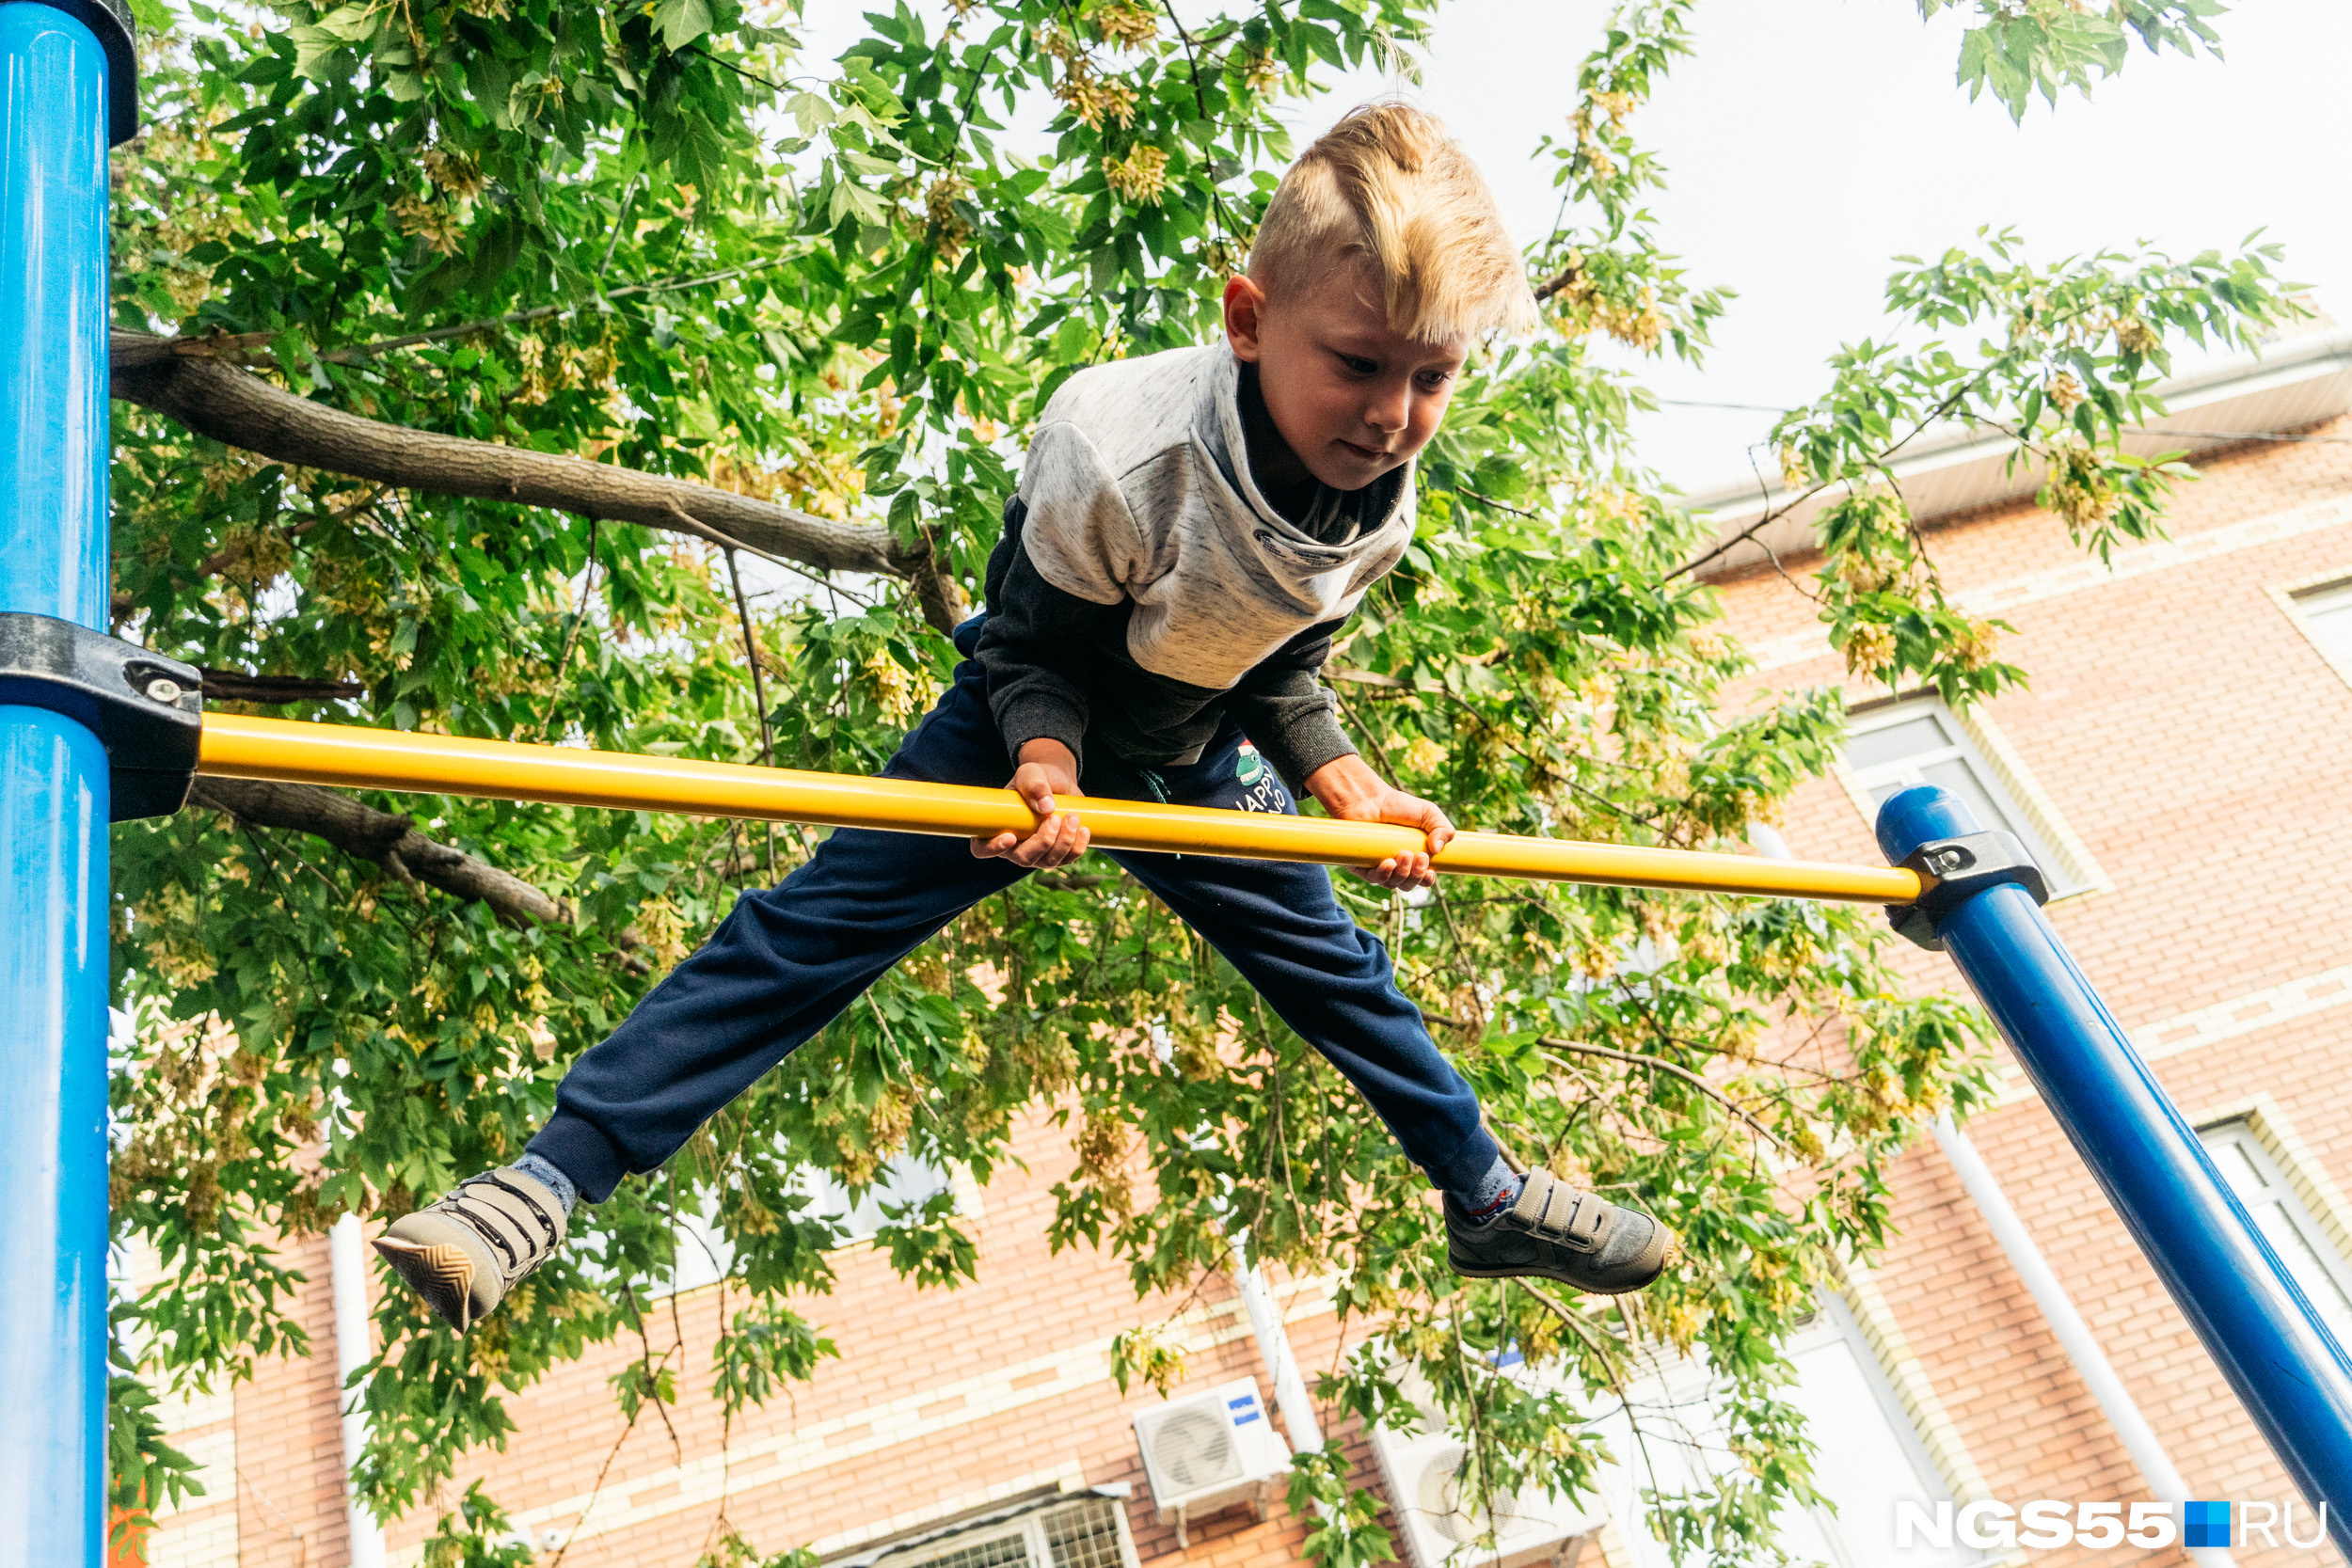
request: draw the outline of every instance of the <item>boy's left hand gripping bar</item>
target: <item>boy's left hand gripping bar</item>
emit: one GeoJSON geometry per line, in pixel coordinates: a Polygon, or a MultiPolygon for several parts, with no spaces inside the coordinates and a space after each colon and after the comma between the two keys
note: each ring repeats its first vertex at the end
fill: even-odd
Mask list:
{"type": "Polygon", "coordinates": [[[83,724],[100,738],[109,758],[111,821],[122,821],[171,815],[183,805],[196,772],[202,733],[201,674],[197,669],[66,620],[24,612],[0,612],[0,702],[51,710],[83,724]]]}

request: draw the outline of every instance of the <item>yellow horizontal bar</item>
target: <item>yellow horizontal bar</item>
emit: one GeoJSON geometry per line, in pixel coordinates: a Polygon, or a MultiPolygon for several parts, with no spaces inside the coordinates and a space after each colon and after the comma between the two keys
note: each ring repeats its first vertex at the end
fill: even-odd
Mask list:
{"type": "MultiPolygon", "coordinates": [[[[1031,830],[1038,820],[1011,791],[830,774],[207,713],[198,772],[213,776],[853,827],[959,837],[1031,830]]],[[[1435,861],[1442,872],[1677,890],[1896,904],[1915,901],[1924,886],[1918,874],[1902,868],[1858,866],[1463,832],[1435,861]]],[[[1089,829],[1095,847],[1366,866],[1422,847],[1422,836],[1410,828],[1086,797],[1069,804],[1089,829]]]]}

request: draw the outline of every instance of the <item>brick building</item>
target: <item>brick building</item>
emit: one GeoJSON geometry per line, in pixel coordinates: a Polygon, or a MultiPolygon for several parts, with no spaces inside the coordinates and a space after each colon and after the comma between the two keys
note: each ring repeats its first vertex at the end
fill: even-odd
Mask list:
{"type": "MultiPolygon", "coordinates": [[[[1805,858],[1871,861],[1871,802],[1917,778],[1956,786],[2030,842],[2059,889],[2049,912],[2076,956],[2324,1309],[2352,1329],[2352,1113],[2327,1065],[2352,1050],[2352,334],[2324,331],[2179,385],[2148,451],[2189,446],[2204,477],[2179,496],[2167,540],[2087,562],[1991,447],[1957,440],[1919,451],[1900,477],[1965,603],[2010,620],[2033,686],[1962,717],[1923,696],[1850,689],[1858,717],[1846,768],[1802,793],[1782,832],[1805,858]]],[[[691,1563],[723,1518],[768,1550],[808,1542],[837,1565],[1084,1568],[1180,1558],[1222,1568],[1295,1560],[1306,1526],[1256,1481],[1304,1418],[1271,1370],[1285,1351],[1311,1374],[1341,1351],[1330,1302],[1314,1281],[1223,1281],[1184,1315],[1193,1351],[1179,1409],[1108,1378],[1108,1337],[1181,1304],[1136,1304],[1115,1262],[1046,1249],[1049,1189],[1073,1163],[1062,1134],[1038,1122],[1020,1140],[1028,1165],[961,1198],[980,1252],[979,1281],[951,1294],[916,1294],[862,1247],[838,1256],[839,1289],[818,1313],[844,1354],[810,1385],[725,1430],[705,1400],[624,1431],[605,1382],[630,1356],[615,1346],[511,1402],[521,1434],[477,1470],[532,1541],[575,1568],[691,1563]]],[[[1811,1414],[1836,1516],[1788,1520],[1793,1549],[1850,1568],[1942,1568],[2023,1558],[2018,1551],[1893,1540],[1896,1501],[2150,1500],[2158,1495],[2123,1428],[2138,1420],[2197,1497],[2278,1504],[2294,1497],[2281,1472],[2023,1076],[2005,1061],[2004,1093],[1966,1131],[1907,1155],[1897,1180],[1900,1239],[1874,1271],[1853,1271],[1798,1343],[1798,1401],[1811,1414]],[[2024,1282],[2032,1261],[2002,1240],[1996,1186],[2085,1329],[2071,1337],[2024,1282]]],[[[146,1549],[154,1565],[416,1563],[416,1521],[354,1542],[344,1513],[334,1280],[357,1284],[355,1233],[339,1272],[325,1237],[294,1245],[315,1355],[172,1413],[179,1442],[205,1463],[209,1496],[161,1520],[146,1549]]],[[[1756,693],[1846,680],[1805,602],[1753,550],[1718,578],[1733,627],[1757,658],[1756,693]]],[[[1532,1509],[1506,1538],[1513,1558],[1584,1553],[1615,1568],[1662,1565],[1623,1476],[1591,1514],[1532,1509]]],[[[1399,1516],[1400,1543],[1434,1558],[1448,1545],[1443,1433],[1356,1449],[1399,1516]]],[[[694,1387],[725,1303],[690,1276],[670,1305],[694,1387]]],[[[2253,1530],[2235,1554],[2246,1565],[2311,1561],[2332,1553],[2253,1530]]],[[[2181,1550],[2074,1546],[2037,1559],[2183,1560],[2181,1550]]],[[[1785,566],[1801,563],[1809,537],[1801,513],[1769,537],[1785,566]]],[[[1755,496],[1709,499],[1727,531],[1760,514],[1755,496]]],[[[1689,1397],[1697,1372],[1678,1369],[1650,1388],[1661,1406],[1689,1397]]],[[[1957,984],[1939,958],[1916,955],[1921,986],[1957,984]]],[[[2287,1528],[2312,1539],[2307,1505],[2287,1528]]]]}

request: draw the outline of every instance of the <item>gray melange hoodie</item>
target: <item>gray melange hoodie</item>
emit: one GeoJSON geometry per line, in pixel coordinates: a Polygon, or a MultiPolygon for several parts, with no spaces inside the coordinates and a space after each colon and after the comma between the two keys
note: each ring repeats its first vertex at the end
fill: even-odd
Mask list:
{"type": "Polygon", "coordinates": [[[1083,765],[1089,739],[1139,767],[1191,764],[1230,717],[1294,788],[1319,766],[1357,750],[1338,725],[1331,695],[1316,678],[1334,636],[1371,584],[1395,565],[1413,535],[1415,500],[1409,463],[1356,493],[1321,488],[1303,525],[1286,520],[1261,494],[1248,471],[1241,410],[1241,367],[1224,342],[1096,366],[1073,376],[1047,404],[985,579],[989,610],[975,656],[988,672],[991,706],[1012,756],[1027,739],[1048,736],[1068,745],[1083,765]]]}

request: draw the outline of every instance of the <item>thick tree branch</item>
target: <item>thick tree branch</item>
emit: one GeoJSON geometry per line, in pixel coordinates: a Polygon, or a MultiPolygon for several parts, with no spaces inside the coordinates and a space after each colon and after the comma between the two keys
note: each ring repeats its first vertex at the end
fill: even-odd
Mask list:
{"type": "Polygon", "coordinates": [[[292,394],[228,363],[200,356],[156,355],[155,346],[170,341],[117,330],[113,394],[169,417],[198,434],[279,462],[357,477],[405,489],[539,506],[684,533],[818,570],[857,571],[900,578],[914,587],[928,621],[945,633],[966,613],[954,583],[937,569],[930,550],[902,547],[883,527],[839,522],[709,486],[574,457],[426,432],[356,416],[292,394]]]}
{"type": "MultiPolygon", "coordinates": [[[[427,884],[461,899],[482,902],[509,925],[571,925],[574,914],[569,905],[507,872],[418,832],[410,818],[375,810],[337,792],[314,785],[199,776],[191,787],[189,804],[223,812],[244,824],[311,833],[353,857],[380,863],[405,884],[427,884]]],[[[631,927],[614,935],[613,945],[626,953],[643,945],[642,936],[631,927]]],[[[649,966],[631,957],[623,962],[639,974],[649,966]]]]}

